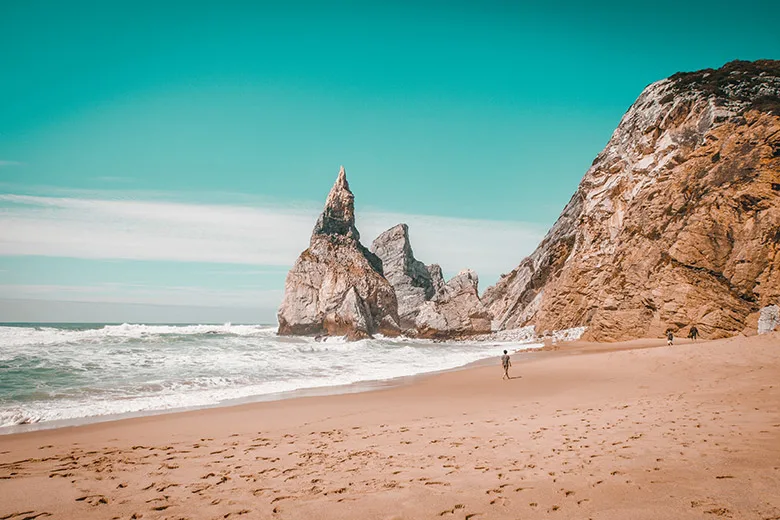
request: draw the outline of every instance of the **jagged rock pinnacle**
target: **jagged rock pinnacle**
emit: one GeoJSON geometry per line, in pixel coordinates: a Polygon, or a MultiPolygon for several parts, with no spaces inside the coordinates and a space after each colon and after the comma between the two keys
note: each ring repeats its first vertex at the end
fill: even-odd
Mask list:
{"type": "Polygon", "coordinates": [[[354,196],[349,188],[344,167],[342,166],[311,236],[309,248],[302,252],[286,277],[284,298],[278,313],[279,328],[278,333],[282,335],[343,335],[352,340],[365,338],[377,333],[393,336],[399,333],[397,302],[393,286],[382,276],[382,261],[360,243],[354,215],[354,196]]]}
{"type": "Polygon", "coordinates": [[[371,252],[378,256],[382,262],[383,274],[394,288],[398,302],[398,309],[402,327],[410,329],[414,327],[414,321],[422,304],[434,297],[443,284],[439,277],[438,286],[434,284],[431,269],[436,273],[435,268],[427,266],[415,258],[410,244],[408,226],[402,223],[395,226],[380,234],[373,242],[371,246],[371,252]]]}
{"type": "Polygon", "coordinates": [[[327,197],[324,209],[313,230],[313,235],[338,235],[350,237],[359,240],[360,236],[355,226],[354,205],[354,196],[349,187],[346,175],[345,167],[341,166],[336,180],[327,197]]]}

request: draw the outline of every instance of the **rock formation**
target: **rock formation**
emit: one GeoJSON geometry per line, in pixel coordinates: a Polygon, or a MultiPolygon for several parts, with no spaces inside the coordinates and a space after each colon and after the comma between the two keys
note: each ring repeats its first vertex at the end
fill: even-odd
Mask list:
{"type": "Polygon", "coordinates": [[[491,321],[492,317],[480,299],[478,291],[478,276],[473,270],[464,270],[444,284],[440,293],[435,295],[433,299],[422,304],[415,319],[415,327],[419,337],[445,339],[487,333],[491,332],[491,321]]]}
{"type": "Polygon", "coordinates": [[[414,327],[415,319],[423,303],[431,299],[442,290],[444,284],[440,266],[435,264],[427,266],[415,258],[409,241],[408,226],[404,224],[398,224],[379,235],[373,242],[371,246],[371,252],[381,259],[384,276],[394,288],[398,304],[398,312],[402,329],[410,329],[414,327]]]}
{"type": "Polygon", "coordinates": [[[440,265],[434,264],[427,266],[415,258],[410,244],[407,224],[399,224],[379,235],[372,244],[371,249],[382,261],[384,275],[394,288],[396,294],[401,325],[406,334],[420,337],[442,339],[454,339],[491,332],[491,317],[479,298],[477,274],[470,270],[462,271],[445,284],[440,265]]]}
{"type": "Polygon", "coordinates": [[[351,339],[366,338],[377,332],[387,335],[398,335],[399,321],[395,292],[389,282],[382,276],[382,261],[360,243],[354,215],[354,197],[349,187],[343,166],[326,200],[325,207],[314,228],[309,247],[299,257],[287,276],[283,301],[278,312],[279,335],[343,335],[351,339]]]}
{"type": "Polygon", "coordinates": [[[760,313],[758,321],[757,330],[758,334],[765,334],[774,331],[780,324],[780,307],[777,305],[769,305],[760,309],[760,313]]]}
{"type": "Polygon", "coordinates": [[[432,285],[434,289],[434,293],[437,294],[441,293],[444,287],[445,283],[443,275],[442,270],[439,264],[431,264],[426,267],[431,277],[432,285]]]}
{"type": "Polygon", "coordinates": [[[780,61],[763,60],[756,62],[731,62],[720,69],[678,74],[648,86],[625,114],[605,149],[598,155],[563,212],[536,250],[482,296],[500,330],[535,324],[537,332],[587,326],[586,338],[597,340],[615,340],[660,335],[667,327],[682,335],[694,323],[705,339],[732,335],[757,322],[759,309],[780,300],[780,61]]]}

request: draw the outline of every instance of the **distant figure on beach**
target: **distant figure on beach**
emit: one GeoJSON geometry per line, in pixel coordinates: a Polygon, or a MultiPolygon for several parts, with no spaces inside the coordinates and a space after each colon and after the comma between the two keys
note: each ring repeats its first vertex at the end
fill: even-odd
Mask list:
{"type": "Polygon", "coordinates": [[[673,346],[673,338],[674,340],[673,332],[670,330],[668,330],[667,333],[667,345],[671,346],[672,344],[673,346]]]}
{"type": "Polygon", "coordinates": [[[688,336],[695,342],[699,334],[697,327],[694,324],[690,329],[689,334],[688,336]]]}
{"type": "Polygon", "coordinates": [[[504,350],[501,359],[504,372],[504,375],[502,379],[512,379],[509,375],[509,369],[511,366],[510,356],[508,355],[507,350],[504,350]]]}

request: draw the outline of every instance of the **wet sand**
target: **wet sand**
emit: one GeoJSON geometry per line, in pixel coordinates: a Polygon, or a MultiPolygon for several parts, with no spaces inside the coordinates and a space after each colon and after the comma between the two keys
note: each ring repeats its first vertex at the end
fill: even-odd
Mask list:
{"type": "Polygon", "coordinates": [[[0,437],[0,519],[225,518],[312,519],[515,519],[519,518],[634,519],[734,518],[780,520],[780,333],[761,336],[665,346],[665,340],[643,340],[621,344],[570,344],[554,347],[512,367],[513,380],[502,381],[500,364],[418,378],[409,384],[357,394],[310,397],[146,417],[0,437]]]}

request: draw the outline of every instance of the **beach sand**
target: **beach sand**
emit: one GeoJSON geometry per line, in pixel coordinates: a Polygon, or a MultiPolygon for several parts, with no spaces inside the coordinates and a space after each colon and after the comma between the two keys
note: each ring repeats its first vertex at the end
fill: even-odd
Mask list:
{"type": "Polygon", "coordinates": [[[688,519],[780,519],[780,332],[762,336],[690,343],[687,339],[670,348],[660,339],[607,345],[567,344],[513,365],[513,380],[502,381],[500,364],[418,378],[409,384],[362,393],[293,399],[139,418],[0,437],[0,519],[225,518],[310,519],[688,519]]]}

